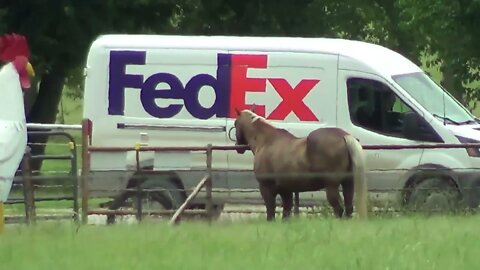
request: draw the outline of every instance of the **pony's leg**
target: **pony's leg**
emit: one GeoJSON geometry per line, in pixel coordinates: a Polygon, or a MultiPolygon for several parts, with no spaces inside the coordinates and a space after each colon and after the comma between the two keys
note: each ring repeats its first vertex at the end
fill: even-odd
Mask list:
{"type": "Polygon", "coordinates": [[[354,188],[354,184],[353,179],[350,177],[344,180],[341,185],[342,185],[342,191],[344,199],[345,211],[345,215],[348,219],[352,216],[353,210],[353,206],[354,188]]]}
{"type": "Polygon", "coordinates": [[[333,209],[336,216],[336,217],[341,218],[343,214],[343,208],[340,203],[339,185],[330,185],[326,187],[326,193],[328,202],[329,202],[333,209]]]}
{"type": "Polygon", "coordinates": [[[260,192],[265,203],[267,214],[267,221],[273,221],[275,218],[275,213],[276,203],[275,199],[277,194],[275,190],[275,186],[273,184],[271,185],[263,183],[261,183],[260,186],[260,192]]]}
{"type": "Polygon", "coordinates": [[[282,219],[285,220],[289,218],[291,214],[291,212],[293,205],[293,193],[291,192],[282,192],[278,194],[280,194],[283,204],[283,208],[282,219]]]}

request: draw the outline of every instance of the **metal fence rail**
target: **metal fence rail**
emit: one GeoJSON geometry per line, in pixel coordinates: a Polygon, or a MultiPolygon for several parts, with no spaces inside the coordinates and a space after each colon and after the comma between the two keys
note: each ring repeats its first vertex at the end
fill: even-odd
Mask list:
{"type": "MultiPolygon", "coordinates": [[[[81,219],[84,224],[88,222],[88,216],[93,214],[114,215],[135,215],[139,221],[146,215],[152,215],[171,216],[171,224],[176,224],[182,215],[201,215],[210,220],[213,218],[213,198],[219,194],[230,193],[259,193],[259,188],[241,189],[222,189],[214,188],[212,153],[218,151],[250,150],[246,146],[211,145],[192,147],[157,147],[136,145],[131,147],[101,147],[91,146],[88,131],[87,121],[83,120],[82,125],[56,125],[28,124],[29,128],[42,130],[29,132],[29,135],[63,136],[68,138],[70,153],[63,155],[53,155],[31,156],[28,152],[22,165],[23,182],[16,181],[13,185],[22,185],[24,199],[12,199],[7,202],[11,204],[20,203],[25,203],[25,214],[27,222],[34,222],[36,218],[35,207],[35,202],[57,200],[72,200],[74,213],[72,217],[75,221],[79,221],[79,209],[81,208],[81,219]],[[136,157],[136,167],[133,171],[139,175],[156,172],[143,170],[139,164],[139,157],[142,152],[206,152],[206,161],[203,176],[196,188],[188,189],[174,189],[144,188],[140,185],[132,188],[111,189],[107,191],[130,192],[136,195],[137,210],[89,209],[89,193],[96,191],[105,191],[101,189],[90,188],[88,182],[90,178],[90,154],[97,152],[125,152],[134,150],[136,157]],[[144,211],[142,204],[142,196],[147,193],[166,191],[186,191],[190,196],[178,209],[164,210],[144,211]],[[27,163],[33,159],[71,160],[71,169],[66,176],[53,175],[49,176],[39,175],[33,175],[27,163]],[[42,185],[34,185],[32,180],[52,179],[56,177],[67,179],[71,184],[72,196],[35,197],[33,192],[36,188],[45,187],[42,185]],[[68,130],[82,130],[82,166],[81,175],[78,175],[76,158],[77,146],[72,136],[64,131],[68,130]],[[190,200],[201,193],[206,203],[205,209],[189,209],[190,200]],[[78,197],[81,197],[81,207],[78,202],[78,197]],[[79,187],[82,191],[81,196],[79,196],[79,187]]],[[[363,150],[381,150],[430,149],[480,148],[480,143],[458,144],[429,144],[405,145],[363,145],[363,150]]],[[[410,169],[383,170],[370,170],[366,173],[397,173],[411,171],[410,169]]],[[[409,191],[409,187],[396,189],[382,190],[369,189],[369,192],[376,192],[409,191]]],[[[450,168],[444,170],[455,171],[480,171],[480,168],[450,168]]],[[[300,173],[300,177],[318,177],[318,174],[300,173]]],[[[302,205],[299,200],[298,193],[295,202],[296,210],[302,205]]],[[[238,210],[236,213],[249,212],[253,212],[249,210],[238,210]]],[[[231,210],[225,210],[225,213],[235,213],[231,210]]],[[[466,187],[471,190],[480,187],[466,187]]],[[[432,171],[432,169],[419,169],[425,171],[432,171]]],[[[287,178],[293,175],[283,175],[287,178]]],[[[438,172],[442,169],[434,169],[438,172]]]]}
{"type": "MultiPolygon", "coordinates": [[[[29,124],[28,127],[44,129],[40,131],[28,131],[28,136],[52,136],[65,138],[69,142],[63,145],[68,146],[68,154],[54,155],[32,155],[28,146],[21,163],[21,178],[14,179],[13,186],[22,188],[23,194],[23,198],[9,198],[5,203],[6,205],[19,204],[24,204],[25,210],[25,218],[5,216],[6,222],[25,222],[29,224],[35,223],[37,218],[44,219],[57,219],[62,218],[58,215],[49,215],[37,216],[36,209],[36,202],[55,201],[67,200],[72,201],[73,214],[68,216],[62,215],[77,222],[79,221],[78,189],[77,146],[72,135],[63,131],[55,131],[48,130],[55,126],[48,126],[37,124],[29,124]],[[70,170],[61,176],[36,175],[41,172],[33,172],[30,166],[31,160],[61,160],[70,161],[70,170]],[[40,182],[54,179],[59,179],[71,181],[70,188],[73,195],[67,196],[60,196],[56,195],[44,197],[37,197],[34,192],[39,188],[50,188],[61,187],[58,185],[53,185],[34,184],[34,182],[40,182]]],[[[57,127],[68,128],[66,125],[54,125],[57,127]]],[[[60,186],[64,188],[65,184],[60,186]]]]}

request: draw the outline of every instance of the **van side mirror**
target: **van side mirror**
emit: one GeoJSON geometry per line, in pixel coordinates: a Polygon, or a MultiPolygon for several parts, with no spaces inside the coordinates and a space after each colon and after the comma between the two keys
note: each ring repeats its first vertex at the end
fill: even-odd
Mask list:
{"type": "Polygon", "coordinates": [[[415,112],[409,112],[404,114],[403,121],[403,128],[402,132],[404,137],[411,140],[427,141],[432,142],[444,142],[441,138],[428,123],[415,112]]]}
{"type": "Polygon", "coordinates": [[[403,135],[408,139],[417,140],[418,135],[420,130],[419,129],[419,124],[420,120],[417,114],[412,112],[410,112],[404,114],[403,123],[403,135]]]}

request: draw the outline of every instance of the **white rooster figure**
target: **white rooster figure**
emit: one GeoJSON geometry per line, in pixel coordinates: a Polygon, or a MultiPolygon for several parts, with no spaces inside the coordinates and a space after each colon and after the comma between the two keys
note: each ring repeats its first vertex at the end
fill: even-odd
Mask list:
{"type": "Polygon", "coordinates": [[[26,148],[27,140],[26,118],[25,117],[23,95],[23,90],[30,88],[30,76],[34,76],[34,72],[32,66],[29,61],[29,48],[25,37],[17,34],[7,34],[0,37],[0,62],[7,62],[0,70],[0,212],[3,212],[3,203],[7,200],[15,173],[21,161],[26,148]]]}

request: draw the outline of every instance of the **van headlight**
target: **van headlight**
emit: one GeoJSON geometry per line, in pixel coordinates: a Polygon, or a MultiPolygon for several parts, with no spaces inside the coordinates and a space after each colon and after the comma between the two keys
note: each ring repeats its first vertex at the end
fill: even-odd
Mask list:
{"type": "MultiPolygon", "coordinates": [[[[480,157],[480,152],[479,148],[465,148],[469,156],[474,157],[480,157]]],[[[462,144],[463,143],[479,143],[479,141],[472,139],[467,138],[459,136],[456,136],[462,144]]]]}

